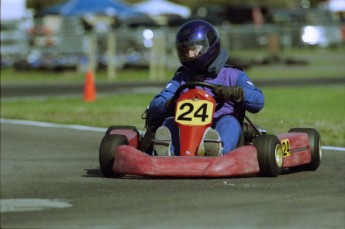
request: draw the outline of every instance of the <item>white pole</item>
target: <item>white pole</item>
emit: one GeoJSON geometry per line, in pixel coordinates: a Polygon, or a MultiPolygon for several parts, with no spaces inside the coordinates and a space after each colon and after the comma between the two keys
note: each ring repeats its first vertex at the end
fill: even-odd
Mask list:
{"type": "Polygon", "coordinates": [[[93,72],[95,76],[96,68],[96,56],[97,44],[96,40],[97,38],[95,33],[94,32],[90,32],[89,35],[89,43],[88,56],[89,62],[88,66],[88,70],[93,72]]]}
{"type": "Polygon", "coordinates": [[[114,64],[114,58],[116,55],[116,40],[115,33],[112,31],[111,30],[108,34],[108,38],[107,43],[108,50],[107,55],[108,55],[107,72],[107,76],[109,80],[117,79],[116,78],[117,76],[116,67],[114,64]]]}

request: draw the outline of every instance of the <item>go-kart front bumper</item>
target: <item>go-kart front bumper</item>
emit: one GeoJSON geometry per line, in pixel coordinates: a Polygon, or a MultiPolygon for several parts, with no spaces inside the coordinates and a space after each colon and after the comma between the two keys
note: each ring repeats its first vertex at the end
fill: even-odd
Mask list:
{"type": "Polygon", "coordinates": [[[252,146],[246,146],[240,147],[225,155],[217,157],[181,156],[151,156],[142,152],[131,146],[125,145],[121,145],[116,150],[113,167],[113,173],[120,175],[133,175],[142,176],[165,177],[225,177],[256,174],[259,172],[259,167],[256,148],[252,146]]]}

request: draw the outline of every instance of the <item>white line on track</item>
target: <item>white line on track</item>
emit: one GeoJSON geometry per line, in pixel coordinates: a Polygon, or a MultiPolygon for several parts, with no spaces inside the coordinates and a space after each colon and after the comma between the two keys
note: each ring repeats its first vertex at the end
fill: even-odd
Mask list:
{"type": "Polygon", "coordinates": [[[0,119],[0,122],[3,123],[13,124],[22,125],[35,126],[42,127],[61,128],[69,129],[82,130],[88,131],[105,132],[106,130],[106,128],[93,127],[90,126],[74,125],[58,124],[46,122],[30,121],[23,120],[9,119],[0,119]]]}
{"type": "Polygon", "coordinates": [[[68,203],[68,201],[55,199],[52,200],[48,199],[1,199],[0,202],[0,212],[4,213],[7,212],[18,212],[33,211],[37,211],[44,210],[50,208],[67,208],[72,207],[72,204],[68,203]]]}
{"type": "MultiPolygon", "coordinates": [[[[7,119],[2,119],[1,117],[0,122],[3,123],[14,124],[23,125],[36,126],[43,127],[60,128],[71,129],[88,131],[105,132],[107,128],[92,127],[90,126],[74,125],[58,124],[46,122],[30,121],[25,120],[7,119]]],[[[328,150],[339,151],[345,152],[345,147],[327,146],[322,146],[323,151],[324,150],[328,150]]]]}
{"type": "Polygon", "coordinates": [[[330,150],[337,151],[341,151],[345,152],[345,147],[341,147],[327,146],[322,146],[322,148],[321,146],[322,150],[330,150]]]}

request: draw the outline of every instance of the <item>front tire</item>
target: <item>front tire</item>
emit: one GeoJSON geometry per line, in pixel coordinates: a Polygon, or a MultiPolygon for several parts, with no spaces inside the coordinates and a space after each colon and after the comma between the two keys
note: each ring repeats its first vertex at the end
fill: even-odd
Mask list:
{"type": "Polygon", "coordinates": [[[99,160],[100,166],[102,173],[105,177],[117,177],[121,174],[117,174],[112,171],[112,169],[116,152],[116,148],[121,145],[127,145],[129,144],[127,138],[123,135],[107,135],[103,137],[100,147],[99,152],[99,160]]]}
{"type": "Polygon", "coordinates": [[[274,177],[278,176],[281,172],[282,171],[283,157],[283,153],[282,149],[281,144],[277,136],[273,135],[258,135],[254,140],[254,146],[256,147],[260,171],[259,175],[269,177],[274,177]]]}
{"type": "Polygon", "coordinates": [[[300,169],[305,170],[315,171],[320,166],[322,154],[321,145],[321,137],[319,133],[316,129],[310,128],[293,128],[288,131],[290,132],[296,132],[305,133],[308,135],[310,150],[311,158],[311,162],[308,164],[297,167],[300,169]]]}

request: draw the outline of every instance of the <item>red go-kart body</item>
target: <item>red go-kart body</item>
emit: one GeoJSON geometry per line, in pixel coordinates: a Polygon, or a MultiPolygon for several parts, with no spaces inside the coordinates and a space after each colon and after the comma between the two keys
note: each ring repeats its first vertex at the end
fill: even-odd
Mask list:
{"type": "MultiPolygon", "coordinates": [[[[197,152],[204,135],[205,130],[211,126],[213,115],[218,106],[212,96],[202,89],[192,89],[187,86],[177,92],[180,93],[187,88],[191,89],[179,97],[176,103],[175,121],[180,129],[180,156],[156,156],[140,151],[139,147],[142,136],[134,126],[113,126],[108,129],[101,143],[99,155],[100,166],[103,174],[108,177],[112,177],[128,175],[163,177],[203,177],[207,178],[251,175],[278,176],[284,168],[297,169],[315,170],[319,167],[321,156],[320,135],[315,129],[307,128],[293,128],[287,133],[272,135],[257,133],[248,141],[244,141],[242,145],[232,151],[220,156],[197,156],[197,152]]],[[[201,86],[198,83],[191,86],[201,86]]],[[[253,125],[254,130],[258,129],[253,125]]]]}

